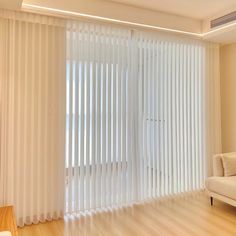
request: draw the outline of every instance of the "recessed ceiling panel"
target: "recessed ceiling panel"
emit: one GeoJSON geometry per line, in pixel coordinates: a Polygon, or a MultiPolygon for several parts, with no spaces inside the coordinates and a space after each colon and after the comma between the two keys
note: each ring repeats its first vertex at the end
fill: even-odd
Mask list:
{"type": "Polygon", "coordinates": [[[146,8],[158,11],[161,11],[178,15],[199,19],[204,19],[209,18],[224,11],[228,10],[233,8],[234,10],[236,7],[236,0],[105,0],[108,1],[118,2],[121,3],[131,5],[139,7],[146,8]]]}

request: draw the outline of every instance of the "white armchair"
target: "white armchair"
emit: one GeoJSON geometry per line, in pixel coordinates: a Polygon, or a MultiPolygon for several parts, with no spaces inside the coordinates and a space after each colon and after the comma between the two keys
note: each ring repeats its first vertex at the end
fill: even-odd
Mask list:
{"type": "Polygon", "coordinates": [[[209,177],[206,181],[206,189],[210,197],[211,203],[212,206],[213,204],[213,198],[217,199],[224,202],[234,206],[236,206],[236,176],[226,176],[222,158],[225,156],[232,158],[235,158],[235,162],[236,160],[236,153],[227,153],[223,154],[219,154],[214,156],[213,159],[213,177],[209,177]]]}

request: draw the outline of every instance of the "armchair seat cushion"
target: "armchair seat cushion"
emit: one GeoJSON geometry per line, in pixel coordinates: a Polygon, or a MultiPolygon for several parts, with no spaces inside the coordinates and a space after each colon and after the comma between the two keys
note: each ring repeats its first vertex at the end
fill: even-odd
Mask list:
{"type": "Polygon", "coordinates": [[[231,176],[229,177],[211,177],[206,180],[206,187],[209,191],[214,192],[218,194],[222,195],[231,199],[236,200],[236,176],[231,176]]]}

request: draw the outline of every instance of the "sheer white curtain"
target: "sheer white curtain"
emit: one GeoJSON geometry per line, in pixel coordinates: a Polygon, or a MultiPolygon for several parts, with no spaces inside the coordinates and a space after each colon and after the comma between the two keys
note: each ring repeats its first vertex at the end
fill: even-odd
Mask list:
{"type": "Polygon", "coordinates": [[[88,23],[71,22],[68,26],[67,39],[67,129],[66,162],[67,181],[66,194],[67,212],[78,212],[88,210],[92,210],[129,204],[133,201],[135,185],[135,157],[133,153],[133,89],[132,85],[134,82],[133,78],[131,36],[131,32],[128,30],[88,23]]]}
{"type": "Polygon", "coordinates": [[[0,55],[0,68],[5,67],[4,74],[0,77],[1,87],[1,167],[0,178],[1,187],[0,197],[2,205],[14,205],[18,226],[63,217],[64,207],[64,170],[65,92],[65,32],[64,21],[32,14],[20,13],[8,11],[0,11],[0,26],[1,42],[0,47],[4,46],[7,53],[1,48],[0,55]],[[3,45],[5,40],[8,45],[3,45]]]}

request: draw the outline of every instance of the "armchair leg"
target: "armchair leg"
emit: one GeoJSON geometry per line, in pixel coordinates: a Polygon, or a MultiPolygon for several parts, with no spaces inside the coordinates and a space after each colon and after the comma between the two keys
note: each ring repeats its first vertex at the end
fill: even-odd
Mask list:
{"type": "Polygon", "coordinates": [[[211,206],[213,206],[213,197],[210,197],[211,206]]]}

